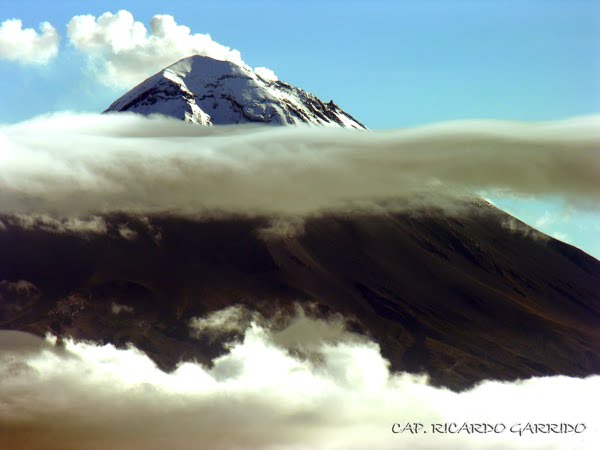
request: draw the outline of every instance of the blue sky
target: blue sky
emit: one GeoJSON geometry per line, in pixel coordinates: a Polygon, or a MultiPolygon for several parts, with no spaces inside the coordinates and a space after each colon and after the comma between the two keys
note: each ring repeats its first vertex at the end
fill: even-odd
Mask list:
{"type": "Polygon", "coordinates": [[[60,1],[50,2],[2,0],[0,19],[20,17],[26,27],[36,27],[45,20],[53,24],[63,36],[61,45],[67,50],[48,67],[36,70],[0,63],[0,73],[3,101],[0,107],[0,121],[14,121],[30,114],[55,109],[101,110],[119,93],[99,89],[81,74],[82,58],[70,49],[64,37],[66,24],[73,15],[90,13],[97,16],[106,11],[128,10],[145,25],[155,13],[170,14],[197,33],[209,33],[216,41],[239,50],[250,65],[271,67],[281,79],[303,87],[319,96],[333,99],[372,128],[393,128],[459,118],[487,118],[529,120],[555,119],[599,112],[600,103],[600,1],[483,1],[290,1],[150,2],[128,1],[60,1]],[[46,102],[39,98],[34,85],[44,86],[46,102]],[[25,102],[15,114],[14,104],[25,102]],[[93,95],[81,95],[82,89],[93,95]]]}
{"type": "MultiPolygon", "coordinates": [[[[60,53],[46,65],[24,65],[0,59],[0,123],[16,122],[43,113],[62,110],[102,111],[127,88],[106,86],[93,76],[83,54],[74,48],[66,36],[66,25],[73,16],[127,10],[147,26],[154,14],[171,14],[179,24],[189,26],[193,33],[209,33],[215,41],[240,51],[245,62],[254,67],[265,66],[274,70],[280,79],[302,87],[325,100],[332,99],[372,129],[398,128],[454,119],[502,119],[532,121],[551,120],[600,113],[600,2],[579,0],[499,1],[495,0],[343,1],[179,1],[175,2],[121,1],[63,1],[1,0],[0,19],[20,18],[25,28],[37,28],[42,21],[50,22],[61,36],[60,53]]],[[[570,241],[600,258],[598,215],[570,211],[568,206],[551,199],[537,202],[492,198],[496,204],[544,231],[570,241]]]]}

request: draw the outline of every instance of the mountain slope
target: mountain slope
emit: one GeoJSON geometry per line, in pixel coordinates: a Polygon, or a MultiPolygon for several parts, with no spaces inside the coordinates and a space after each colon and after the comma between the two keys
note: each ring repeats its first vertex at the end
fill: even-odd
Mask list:
{"type": "Polygon", "coordinates": [[[363,125],[332,102],[324,103],[315,96],[281,81],[264,79],[250,68],[202,56],[191,56],[177,62],[149,78],[115,101],[105,112],[129,111],[146,115],[156,113],[204,125],[223,125],[247,123],[258,123],[284,125],[306,124],[364,129],[363,125]]]}
{"type": "Polygon", "coordinates": [[[469,211],[455,216],[441,212],[335,215],[307,219],[301,232],[264,232],[271,226],[268,218],[231,217],[195,220],[168,216],[139,217],[123,215],[104,216],[106,233],[58,232],[8,216],[0,217],[6,228],[0,235],[0,295],[0,327],[44,335],[46,331],[123,346],[129,341],[148,354],[161,367],[171,371],[180,360],[196,359],[208,363],[211,357],[224,351],[219,342],[200,341],[190,335],[189,320],[239,303],[266,315],[292,309],[295,302],[317,305],[322,314],[340,313],[349,318],[354,329],[375,339],[395,370],[429,373],[433,382],[459,390],[485,379],[508,380],[554,374],[582,376],[600,372],[600,262],[575,248],[533,230],[492,206],[473,205],[469,211]],[[114,313],[112,304],[122,305],[126,312],[114,313]]]}

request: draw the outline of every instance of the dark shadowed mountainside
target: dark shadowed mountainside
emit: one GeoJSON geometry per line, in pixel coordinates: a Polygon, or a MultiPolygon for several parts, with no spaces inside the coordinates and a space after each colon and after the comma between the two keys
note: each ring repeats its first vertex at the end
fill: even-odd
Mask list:
{"type": "Polygon", "coordinates": [[[163,370],[172,370],[180,360],[196,359],[207,363],[222,350],[222,342],[191,338],[188,320],[237,303],[270,315],[281,310],[293,310],[293,303],[316,303],[322,317],[337,312],[347,316],[351,329],[374,338],[396,371],[427,372],[433,383],[460,390],[485,379],[511,380],[533,376],[562,374],[580,377],[600,372],[600,262],[577,249],[539,233],[492,206],[479,204],[457,214],[434,211],[414,213],[333,214],[307,219],[300,226],[274,226],[269,218],[228,217],[196,220],[173,216],[135,216],[114,214],[102,217],[106,226],[102,233],[51,229],[42,220],[26,222],[15,216],[0,216],[5,228],[0,233],[0,328],[27,331],[40,336],[48,332],[123,346],[130,342],[148,354],[163,370]]]}

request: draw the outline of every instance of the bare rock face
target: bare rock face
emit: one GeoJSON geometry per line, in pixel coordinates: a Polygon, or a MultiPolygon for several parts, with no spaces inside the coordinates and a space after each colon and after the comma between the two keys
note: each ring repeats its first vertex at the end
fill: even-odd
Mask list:
{"type": "Polygon", "coordinates": [[[162,114],[190,122],[206,125],[224,125],[248,123],[258,123],[278,125],[288,125],[303,124],[364,129],[363,125],[332,102],[324,103],[312,94],[283,82],[263,78],[250,68],[202,56],[192,56],[181,60],[144,81],[113,103],[105,112],[129,111],[146,115],[153,114],[162,114]]]}

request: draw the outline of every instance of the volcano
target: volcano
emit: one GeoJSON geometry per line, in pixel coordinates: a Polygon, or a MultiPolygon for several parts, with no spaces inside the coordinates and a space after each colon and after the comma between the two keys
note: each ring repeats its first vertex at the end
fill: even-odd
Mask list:
{"type": "MultiPolygon", "coordinates": [[[[600,262],[576,248],[545,235],[473,195],[456,201],[458,206],[443,209],[425,205],[420,208],[329,211],[302,217],[299,224],[275,215],[230,213],[180,215],[169,212],[112,211],[106,207],[85,218],[3,213],[0,217],[0,328],[124,346],[131,344],[146,353],[162,370],[173,371],[181,361],[199,361],[207,365],[226,350],[236,331],[226,330],[216,338],[200,338],[189,331],[191,321],[236,305],[270,318],[293,313],[299,306],[319,318],[344,317],[347,330],[375,341],[394,371],[427,374],[433,384],[461,391],[487,379],[512,380],[548,375],[582,376],[600,373],[600,262]]],[[[247,67],[195,55],[179,61],[141,83],[110,106],[106,112],[132,112],[145,115],[160,114],[201,125],[268,124],[366,128],[332,102],[325,103],[305,91],[276,80],[264,78],[247,67]]],[[[183,159],[176,161],[177,174],[188,170],[183,159]]]]}
{"type": "Polygon", "coordinates": [[[160,114],[203,125],[225,125],[249,123],[280,125],[295,125],[302,124],[360,129],[366,127],[340,108],[332,100],[326,103],[303,90],[278,80],[265,78],[248,67],[229,62],[196,55],[181,60],[152,76],[115,101],[105,112],[133,112],[146,115],[153,114],[160,114]]]}
{"type": "Polygon", "coordinates": [[[165,215],[143,216],[116,214],[102,216],[106,233],[59,232],[43,222],[25,224],[13,216],[0,217],[6,229],[0,234],[1,327],[41,335],[48,333],[122,346],[131,343],[148,354],[163,370],[172,371],[181,360],[198,360],[206,363],[224,351],[227,333],[219,340],[200,340],[190,335],[189,321],[236,304],[270,317],[283,310],[291,313],[296,305],[304,305],[320,318],[342,313],[350,329],[376,341],[394,370],[429,374],[432,383],[460,390],[486,379],[514,380],[534,376],[562,374],[581,377],[600,371],[599,323],[600,315],[600,262],[576,248],[539,233],[489,204],[474,201],[468,212],[455,215],[436,210],[408,213],[329,215],[306,220],[299,231],[274,231],[270,217],[231,217],[195,220],[165,215]]]}

